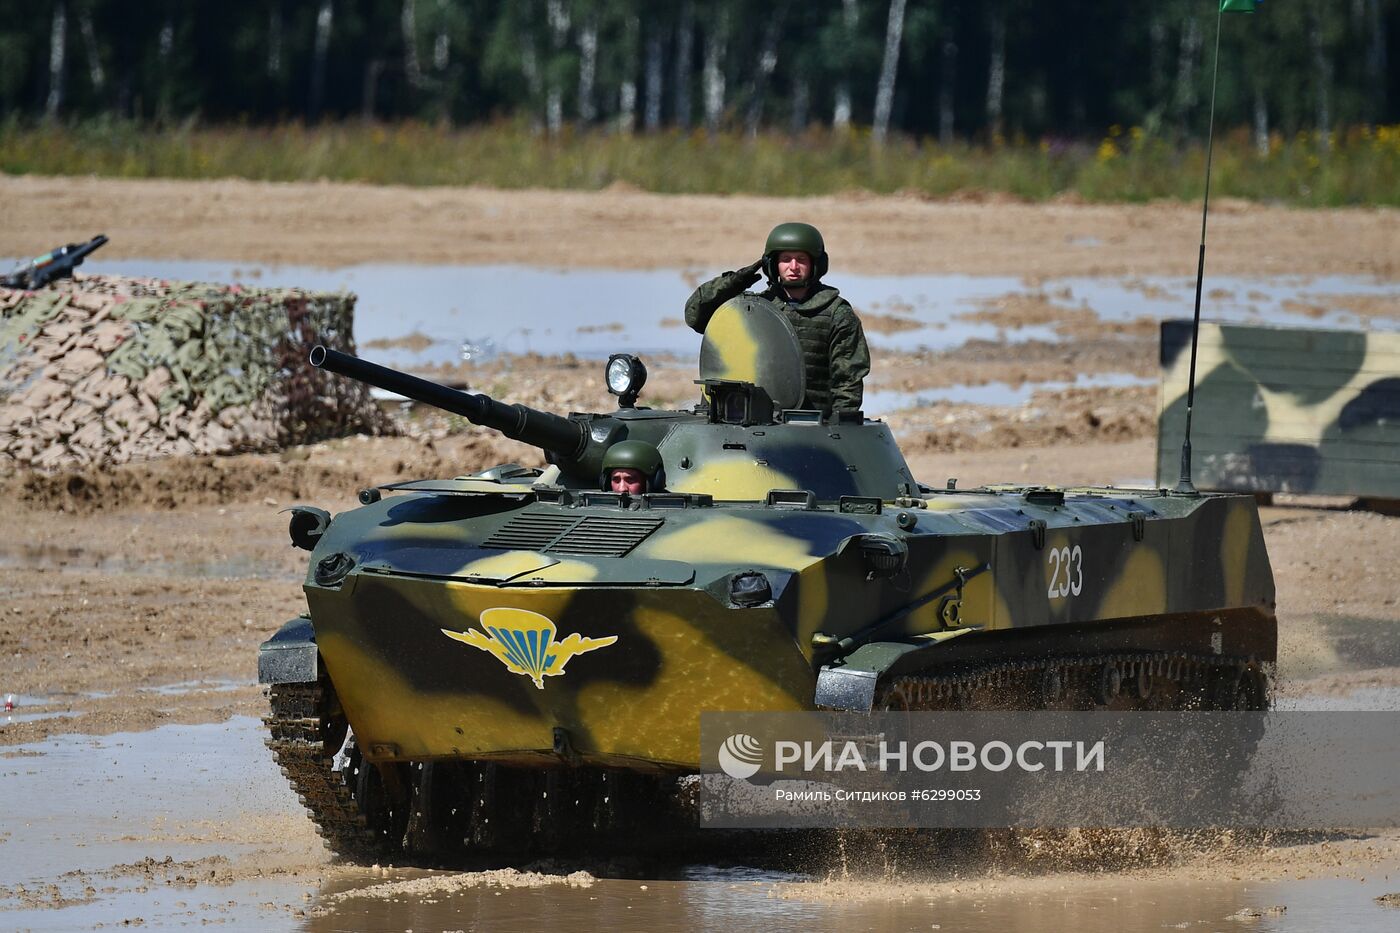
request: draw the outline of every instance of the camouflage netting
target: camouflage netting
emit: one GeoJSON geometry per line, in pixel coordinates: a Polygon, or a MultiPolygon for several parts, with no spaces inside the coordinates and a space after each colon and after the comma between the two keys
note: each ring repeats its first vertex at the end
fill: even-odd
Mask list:
{"type": "Polygon", "coordinates": [[[360,432],[385,433],[389,424],[360,384],[311,368],[305,360],[317,342],[352,349],[353,295],[93,275],[65,281],[34,292],[0,288],[0,463],[47,468],[135,461],[185,454],[218,454],[272,449],[360,432]]]}

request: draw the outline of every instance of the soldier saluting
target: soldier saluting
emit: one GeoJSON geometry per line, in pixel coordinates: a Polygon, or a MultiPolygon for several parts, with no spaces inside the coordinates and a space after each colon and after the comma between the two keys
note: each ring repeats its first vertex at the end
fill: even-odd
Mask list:
{"type": "Polygon", "coordinates": [[[859,318],[837,289],[820,281],[829,266],[821,232],[808,223],[790,222],[777,225],[769,234],[762,259],[748,266],[720,275],[698,286],[685,305],[686,323],[701,334],[718,307],[742,293],[766,274],[768,287],[755,295],[770,300],[785,313],[799,339],[805,364],[806,396],[801,407],[824,410],[860,410],[863,398],[863,380],[870,370],[869,352],[859,318]]]}

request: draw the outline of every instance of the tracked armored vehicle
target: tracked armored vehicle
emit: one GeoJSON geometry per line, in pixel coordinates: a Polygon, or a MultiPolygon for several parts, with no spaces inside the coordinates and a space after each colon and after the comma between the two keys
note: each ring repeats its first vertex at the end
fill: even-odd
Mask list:
{"type": "Polygon", "coordinates": [[[450,411],[544,450],[543,468],[507,465],[464,476],[362,490],[359,507],[338,514],[297,506],[289,523],[292,542],[312,553],[304,586],[309,610],[261,646],[259,679],[270,687],[269,745],[331,847],[345,856],[555,847],[653,829],[682,811],[686,777],[699,769],[699,714],[704,710],[1052,709],[1259,709],[1267,706],[1276,645],[1273,582],[1254,500],[1247,496],[1048,486],[930,487],[914,479],[887,425],[854,412],[801,411],[802,365],[792,328],[766,301],[745,297],[721,307],[707,329],[701,353],[702,402],[691,410],[662,411],[635,405],[645,368],[624,354],[609,360],[608,382],[620,405],[611,413],[560,416],[449,389],[320,347],[311,363],[450,411]],[[664,463],[664,487],[635,496],[602,490],[601,466],[608,447],[624,440],[654,443],[664,463]]]}

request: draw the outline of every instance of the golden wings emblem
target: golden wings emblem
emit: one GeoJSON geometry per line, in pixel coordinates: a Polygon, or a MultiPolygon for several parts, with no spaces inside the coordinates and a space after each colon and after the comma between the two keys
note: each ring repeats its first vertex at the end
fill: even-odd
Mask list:
{"type": "Polygon", "coordinates": [[[442,629],[443,633],[449,637],[494,655],[512,672],[530,677],[537,688],[544,689],[543,677],[563,675],[566,663],[575,656],[611,645],[618,640],[616,635],[593,639],[574,633],[557,641],[557,629],[552,620],[536,612],[514,608],[490,608],[480,613],[480,623],[486,634],[473,628],[460,632],[442,629]]]}

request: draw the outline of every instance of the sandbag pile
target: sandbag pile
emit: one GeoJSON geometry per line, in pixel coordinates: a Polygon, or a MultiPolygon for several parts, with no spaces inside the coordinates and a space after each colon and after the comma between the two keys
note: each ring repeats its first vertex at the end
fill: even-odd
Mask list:
{"type": "Polygon", "coordinates": [[[45,468],[121,463],[178,455],[263,451],[360,432],[383,433],[390,427],[362,385],[310,367],[305,360],[315,343],[352,349],[353,295],[92,275],[64,281],[34,292],[0,288],[0,464],[45,468]]]}

